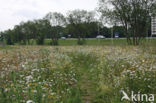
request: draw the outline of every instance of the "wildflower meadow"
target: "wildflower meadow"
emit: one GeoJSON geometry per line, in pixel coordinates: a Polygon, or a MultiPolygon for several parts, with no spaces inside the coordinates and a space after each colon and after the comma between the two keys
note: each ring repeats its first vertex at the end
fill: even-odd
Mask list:
{"type": "MultiPolygon", "coordinates": [[[[2,49],[1,47],[0,54],[0,103],[131,103],[131,101],[126,100],[122,101],[121,100],[122,95],[120,90],[124,90],[130,96],[131,91],[142,94],[156,94],[156,50],[155,46],[95,46],[61,46],[57,47],[47,46],[12,46],[8,49],[2,49]]],[[[144,98],[144,103],[151,103],[145,100],[148,98],[144,98]]]]}

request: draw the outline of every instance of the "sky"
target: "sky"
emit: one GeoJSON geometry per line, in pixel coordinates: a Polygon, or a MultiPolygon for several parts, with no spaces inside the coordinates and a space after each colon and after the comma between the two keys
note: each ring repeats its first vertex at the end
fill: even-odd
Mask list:
{"type": "Polygon", "coordinates": [[[76,9],[93,10],[97,7],[98,1],[99,0],[0,0],[0,31],[5,31],[3,30],[11,29],[16,25],[17,25],[22,21],[26,21],[30,20],[37,19],[44,17],[47,13],[52,12],[59,12],[64,14],[65,15],[68,11],[76,9]]]}

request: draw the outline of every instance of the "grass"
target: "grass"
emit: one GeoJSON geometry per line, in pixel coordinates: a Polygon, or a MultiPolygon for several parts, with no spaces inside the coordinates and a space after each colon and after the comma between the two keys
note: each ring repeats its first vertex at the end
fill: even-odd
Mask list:
{"type": "MultiPolygon", "coordinates": [[[[103,45],[107,46],[109,45],[113,45],[117,46],[120,45],[124,46],[127,45],[127,41],[126,38],[118,38],[110,39],[112,38],[100,39],[93,38],[91,39],[86,39],[86,43],[83,45],[92,46],[105,46],[103,45]]],[[[77,42],[79,40],[75,39],[69,39],[63,40],[59,39],[58,42],[59,46],[74,46],[78,45],[77,42]]],[[[152,39],[143,39],[141,43],[141,45],[146,44],[151,44],[149,45],[154,44],[156,43],[156,39],[154,38],[152,39]]],[[[51,40],[47,39],[44,40],[44,45],[49,45],[51,44],[51,40]]],[[[31,40],[30,41],[30,45],[36,45],[35,41],[31,40]]],[[[21,45],[17,43],[16,43],[15,45],[21,45]]]]}
{"type": "MultiPolygon", "coordinates": [[[[123,45],[123,46],[127,45],[127,42],[125,38],[120,39],[122,38],[114,39],[116,38],[112,39],[86,39],[86,44],[84,45],[95,46],[99,46],[106,45],[104,46],[113,45],[123,45]]],[[[59,40],[59,45],[62,46],[73,46],[77,45],[77,39],[68,39],[66,40],[59,40]]],[[[154,44],[156,43],[156,39],[147,39],[149,40],[145,39],[144,39],[142,43],[143,44],[144,44],[150,43],[151,44],[149,45],[154,44]]],[[[51,40],[45,40],[45,45],[48,45],[49,44],[51,40]]]]}
{"type": "Polygon", "coordinates": [[[16,48],[12,46],[0,46],[0,50],[11,50],[16,48]]]}
{"type": "MultiPolygon", "coordinates": [[[[118,39],[114,40],[115,46],[111,44],[110,40],[101,40],[99,41],[94,39],[92,40],[88,40],[86,46],[76,46],[76,40],[60,40],[60,46],[9,46],[1,47],[0,52],[0,103],[28,103],[28,101],[32,101],[35,103],[121,103],[121,96],[120,91],[123,90],[130,95],[130,91],[139,92],[143,94],[156,94],[156,87],[155,89],[156,81],[156,49],[154,41],[143,44],[139,46],[130,46],[123,44],[126,41],[123,39],[118,39]],[[7,49],[7,52],[3,51],[7,49]]],[[[124,100],[123,103],[131,103],[131,101],[124,100]]]]}
{"type": "MultiPolygon", "coordinates": [[[[93,45],[91,46],[95,45],[93,46],[102,45],[112,45],[112,43],[115,43],[117,45],[122,44],[126,44],[126,40],[124,39],[114,39],[113,41],[110,39],[87,39],[86,42],[85,46],[86,45],[93,45]]],[[[62,46],[73,46],[77,45],[77,40],[75,39],[69,39],[65,40],[59,40],[59,45],[62,46]]],[[[49,44],[50,42],[50,40],[46,40],[45,43],[45,44],[49,44]]]]}

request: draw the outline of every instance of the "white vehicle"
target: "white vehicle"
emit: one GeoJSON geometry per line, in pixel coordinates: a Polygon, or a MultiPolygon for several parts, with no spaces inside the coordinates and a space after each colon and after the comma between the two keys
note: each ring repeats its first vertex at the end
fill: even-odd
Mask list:
{"type": "Polygon", "coordinates": [[[106,37],[102,35],[99,35],[95,38],[100,39],[104,39],[106,37]]]}
{"type": "Polygon", "coordinates": [[[115,35],[115,38],[119,38],[119,36],[117,35],[115,35]]]}
{"type": "Polygon", "coordinates": [[[62,40],[66,40],[66,37],[61,37],[62,40]]]}

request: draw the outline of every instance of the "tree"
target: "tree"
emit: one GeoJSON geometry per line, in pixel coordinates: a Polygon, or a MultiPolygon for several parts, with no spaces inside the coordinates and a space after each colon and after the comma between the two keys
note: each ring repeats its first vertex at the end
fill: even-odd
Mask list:
{"type": "Polygon", "coordinates": [[[106,19],[110,21],[113,21],[113,23],[118,23],[119,25],[123,25],[126,33],[127,41],[129,44],[138,45],[142,39],[144,36],[145,38],[149,25],[150,13],[153,15],[155,15],[156,11],[155,13],[156,10],[152,9],[156,7],[156,1],[154,0],[99,0],[99,10],[102,14],[102,16],[106,19]],[[108,5],[111,6],[111,9],[107,7],[108,5]]]}
{"type": "Polygon", "coordinates": [[[0,32],[0,45],[3,46],[4,46],[4,33],[2,32],[0,32]]]}
{"type": "Polygon", "coordinates": [[[111,28],[105,27],[106,26],[100,28],[100,34],[103,34],[105,37],[110,38],[111,38],[111,28]]]}
{"type": "Polygon", "coordinates": [[[2,36],[4,36],[3,32],[0,32],[0,41],[3,41],[4,37],[2,36]]]}
{"type": "Polygon", "coordinates": [[[13,36],[14,34],[13,38],[14,37],[13,39],[15,43],[19,43],[25,45],[28,43],[29,45],[30,43],[31,35],[33,34],[29,33],[32,31],[29,29],[29,21],[27,22],[21,22],[20,25],[16,25],[12,31],[13,32],[14,32],[13,36]]]}
{"type": "Polygon", "coordinates": [[[89,26],[87,25],[94,21],[94,17],[95,17],[93,12],[88,12],[84,10],[73,10],[75,11],[71,11],[66,15],[68,15],[67,18],[67,24],[69,25],[67,25],[69,32],[73,35],[78,38],[78,44],[79,44],[81,45],[85,43],[85,37],[88,33],[89,34],[90,31],[87,31],[90,29],[86,28],[89,26]]]}
{"type": "MultiPolygon", "coordinates": [[[[21,44],[26,45],[27,43],[27,34],[28,36],[27,31],[26,26],[27,28],[26,23],[22,22],[21,21],[20,25],[16,26],[14,30],[11,31],[15,31],[14,34],[15,35],[16,35],[20,38],[17,38],[20,40],[16,40],[16,38],[14,38],[14,42],[19,41],[20,41],[21,44]],[[18,34],[16,34],[16,33],[17,33],[18,34]]],[[[15,37],[16,36],[14,36],[14,37],[15,37]]]]}
{"type": "Polygon", "coordinates": [[[5,39],[7,44],[10,45],[14,45],[12,44],[18,43],[24,45],[28,44],[26,43],[30,44],[30,40],[33,39],[37,41],[35,42],[39,45],[43,45],[44,43],[45,36],[50,33],[51,29],[51,26],[49,21],[45,19],[39,19],[37,20],[25,22],[21,22],[18,26],[17,24],[11,31],[10,29],[1,33],[2,35],[3,33],[4,39],[5,39]]]}
{"type": "Polygon", "coordinates": [[[94,22],[86,23],[84,25],[86,28],[86,33],[85,37],[88,38],[93,38],[97,36],[98,34],[98,28],[101,28],[97,26],[99,26],[99,23],[97,22],[92,21],[94,22]]]}
{"type": "Polygon", "coordinates": [[[14,44],[13,39],[13,34],[12,30],[8,29],[10,30],[4,31],[4,37],[6,40],[6,44],[9,45],[13,45],[14,44]]]}
{"type": "Polygon", "coordinates": [[[50,34],[49,38],[50,37],[52,41],[51,44],[54,45],[58,45],[58,38],[63,31],[63,28],[66,24],[66,20],[63,14],[55,12],[53,13],[52,12],[48,13],[45,17],[45,19],[46,19],[50,22],[51,26],[51,30],[49,34],[50,34]]]}
{"type": "Polygon", "coordinates": [[[113,32],[115,32],[119,33],[119,37],[125,37],[125,30],[123,26],[114,26],[113,28],[113,32]]]}
{"type": "Polygon", "coordinates": [[[21,42],[22,42],[24,36],[22,36],[21,29],[22,28],[18,25],[17,24],[14,28],[14,42],[22,44],[21,42]]]}
{"type": "Polygon", "coordinates": [[[52,27],[53,26],[65,26],[66,22],[66,20],[63,14],[56,12],[51,12],[47,14],[44,18],[48,20],[49,20],[49,21],[52,27]]]}
{"type": "Polygon", "coordinates": [[[36,43],[39,45],[43,45],[44,43],[45,35],[49,33],[51,28],[50,22],[48,20],[44,19],[38,19],[40,20],[35,20],[35,29],[34,27],[36,36],[35,40],[36,38],[36,43]]]}

